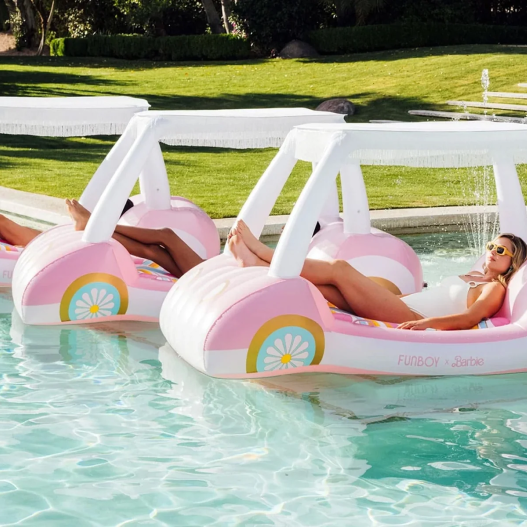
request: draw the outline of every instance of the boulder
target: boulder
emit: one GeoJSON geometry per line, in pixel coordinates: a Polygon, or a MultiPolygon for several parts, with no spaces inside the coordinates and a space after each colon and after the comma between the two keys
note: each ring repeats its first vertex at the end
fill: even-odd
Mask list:
{"type": "Polygon", "coordinates": [[[279,57],[284,59],[299,58],[309,58],[318,57],[319,54],[314,47],[307,43],[299,40],[293,40],[286,45],[279,53],[279,57]]]}
{"type": "Polygon", "coordinates": [[[354,115],[355,111],[355,105],[350,101],[344,98],[334,98],[322,102],[316,109],[318,111],[326,111],[335,113],[344,114],[350,116],[354,115]]]}

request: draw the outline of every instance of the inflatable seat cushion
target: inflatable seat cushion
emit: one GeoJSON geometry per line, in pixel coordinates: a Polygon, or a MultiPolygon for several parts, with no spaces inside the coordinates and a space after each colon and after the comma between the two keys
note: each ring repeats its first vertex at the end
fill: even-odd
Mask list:
{"type": "Polygon", "coordinates": [[[12,245],[3,240],[0,239],[0,252],[4,251],[7,252],[22,252],[23,248],[18,246],[12,245]]]}
{"type": "MultiPolygon", "coordinates": [[[[398,324],[394,323],[381,321],[360,317],[346,311],[339,309],[328,301],[328,305],[335,319],[365,326],[389,328],[397,328],[398,324]]],[[[510,323],[505,319],[497,318],[495,319],[484,319],[477,325],[470,329],[484,329],[501,326],[510,323]]],[[[430,327],[430,331],[437,331],[431,328],[430,327]]]]}
{"type": "Polygon", "coordinates": [[[135,259],[135,263],[137,271],[141,274],[148,278],[166,281],[177,282],[178,279],[172,275],[167,271],[156,263],[150,260],[144,259],[135,259]]]}

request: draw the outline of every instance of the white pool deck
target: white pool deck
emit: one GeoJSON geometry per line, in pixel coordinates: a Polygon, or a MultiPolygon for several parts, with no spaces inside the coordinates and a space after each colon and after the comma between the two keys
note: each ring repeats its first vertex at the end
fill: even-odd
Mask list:
{"type": "MultiPolygon", "coordinates": [[[[457,230],[460,224],[466,223],[469,216],[476,216],[485,212],[497,212],[497,207],[461,206],[449,207],[376,210],[371,211],[372,226],[396,234],[405,234],[457,230]]],[[[43,230],[53,225],[66,223],[70,221],[65,209],[64,200],[59,198],[12,189],[0,186],[0,212],[20,223],[43,230]]],[[[271,216],[265,225],[262,235],[266,237],[279,236],[289,215],[271,216]]],[[[221,241],[225,240],[235,218],[214,219],[221,241]]]]}

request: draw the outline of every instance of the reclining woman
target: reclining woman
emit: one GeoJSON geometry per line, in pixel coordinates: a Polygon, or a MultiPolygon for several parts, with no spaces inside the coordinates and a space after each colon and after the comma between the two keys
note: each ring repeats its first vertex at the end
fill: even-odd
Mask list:
{"type": "MultiPolygon", "coordinates": [[[[449,330],[470,329],[486,318],[492,317],[499,311],[505,298],[507,285],[514,274],[524,263],[527,257],[527,246],[522,239],[512,234],[500,234],[496,239],[487,243],[484,273],[474,273],[445,278],[440,286],[427,291],[408,295],[397,295],[369,279],[343,260],[325,261],[306,259],[301,274],[318,288],[326,299],[341,309],[352,312],[361,317],[397,323],[399,329],[422,330],[428,329],[449,330]]],[[[244,222],[239,220],[233,229],[229,244],[229,248],[241,266],[269,266],[275,250],[266,246],[255,237],[244,222]]]]}

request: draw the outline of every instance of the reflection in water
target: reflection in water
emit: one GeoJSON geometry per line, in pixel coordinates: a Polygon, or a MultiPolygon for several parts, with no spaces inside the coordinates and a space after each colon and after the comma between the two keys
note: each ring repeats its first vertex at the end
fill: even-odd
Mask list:
{"type": "Polygon", "coordinates": [[[138,525],[343,525],[342,518],[353,518],[353,525],[500,525],[525,521],[527,454],[527,375],[443,378],[367,377],[312,374],[243,381],[212,379],[194,370],[168,346],[156,325],[133,323],[110,323],[86,326],[33,327],[24,325],[14,311],[8,291],[0,292],[0,471],[0,522],[39,525],[116,525],[126,521],[138,525]]]}

